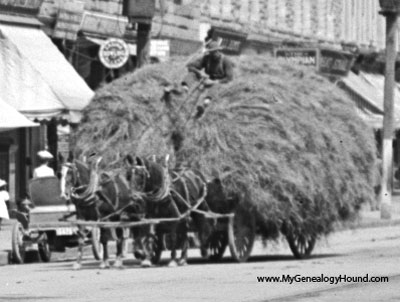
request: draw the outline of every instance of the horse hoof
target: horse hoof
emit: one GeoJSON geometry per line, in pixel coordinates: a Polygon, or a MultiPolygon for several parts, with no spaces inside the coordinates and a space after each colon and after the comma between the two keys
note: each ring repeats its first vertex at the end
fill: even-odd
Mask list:
{"type": "Polygon", "coordinates": [[[187,266],[188,265],[186,259],[180,259],[178,263],[179,266],[187,266]]]}
{"type": "Polygon", "coordinates": [[[122,260],[118,259],[120,260],[116,260],[114,263],[114,267],[118,269],[122,269],[124,268],[122,260]]]}
{"type": "Polygon", "coordinates": [[[110,268],[110,264],[107,262],[102,262],[100,265],[100,269],[109,269],[110,268]]]}
{"type": "Polygon", "coordinates": [[[73,270],[80,270],[82,266],[80,263],[74,263],[73,266],[73,270]]]}
{"type": "Polygon", "coordinates": [[[176,261],[175,260],[171,260],[168,265],[168,267],[177,267],[178,265],[176,261]]]}
{"type": "Polygon", "coordinates": [[[144,268],[148,268],[152,266],[150,265],[152,265],[150,260],[146,259],[141,262],[141,267],[144,268]]]}

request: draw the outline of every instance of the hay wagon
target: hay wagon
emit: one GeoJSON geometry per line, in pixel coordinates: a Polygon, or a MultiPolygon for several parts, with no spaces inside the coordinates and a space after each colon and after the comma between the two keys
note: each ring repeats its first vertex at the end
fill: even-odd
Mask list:
{"type": "MultiPolygon", "coordinates": [[[[190,214],[195,213],[202,216],[206,219],[212,221],[213,226],[212,231],[207,239],[207,255],[210,260],[216,261],[221,259],[228,245],[232,256],[237,262],[243,262],[247,260],[251,253],[255,236],[255,220],[253,215],[238,206],[234,212],[226,213],[203,212],[197,209],[199,203],[176,218],[156,218],[152,219],[144,218],[134,222],[127,222],[93,221],[75,220],[68,223],[78,228],[87,228],[92,229],[91,238],[94,255],[97,260],[101,259],[102,247],[99,241],[99,231],[101,227],[108,230],[123,229],[125,234],[129,234],[131,229],[143,227],[148,227],[149,232],[140,239],[143,247],[151,256],[152,263],[155,264],[159,263],[163,251],[170,250],[168,235],[158,236],[156,230],[156,226],[180,221],[187,218],[190,214]],[[99,256],[96,256],[96,249],[99,256]]],[[[189,239],[191,248],[200,248],[200,240],[196,234],[198,230],[191,224],[189,224],[189,239]]],[[[125,246],[124,251],[128,250],[125,246]]]]}
{"type": "Polygon", "coordinates": [[[17,221],[13,226],[12,233],[12,243],[11,260],[15,263],[24,263],[25,259],[26,253],[30,251],[37,252],[41,261],[46,262],[50,261],[52,251],[64,252],[66,247],[75,247],[78,243],[77,228],[71,225],[71,221],[75,219],[75,209],[74,205],[66,205],[66,202],[60,196],[60,185],[59,180],[55,177],[43,177],[34,179],[29,182],[29,193],[33,206],[29,207],[21,205],[18,210],[14,210],[13,214],[17,221]]]}

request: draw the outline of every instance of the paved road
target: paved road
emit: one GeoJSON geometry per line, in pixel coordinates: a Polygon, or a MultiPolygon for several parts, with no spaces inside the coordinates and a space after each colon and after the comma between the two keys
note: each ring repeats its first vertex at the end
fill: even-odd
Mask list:
{"type": "Polygon", "coordinates": [[[399,301],[398,289],[400,270],[399,263],[400,226],[339,232],[318,243],[313,258],[303,261],[294,260],[285,243],[270,244],[266,249],[259,242],[251,262],[243,264],[236,264],[227,256],[222,263],[212,264],[195,257],[199,251],[192,251],[190,266],[175,268],[159,267],[142,270],[134,259],[127,259],[125,270],[99,270],[98,265],[88,253],[83,269],[79,271],[72,271],[71,253],[59,254],[55,262],[45,264],[39,263],[20,265],[12,265],[0,267],[0,301],[136,301],[249,301],[253,302],[274,301],[399,301]],[[389,283],[341,283],[335,284],[323,283],[287,283],[257,282],[257,277],[264,276],[278,277],[283,275],[320,276],[321,274],[334,277],[339,275],[364,276],[389,276],[389,283]]]}

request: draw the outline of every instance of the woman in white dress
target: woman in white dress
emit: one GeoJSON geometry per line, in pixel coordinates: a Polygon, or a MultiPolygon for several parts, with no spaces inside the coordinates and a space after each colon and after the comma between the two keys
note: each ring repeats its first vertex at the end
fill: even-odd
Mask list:
{"type": "Polygon", "coordinates": [[[8,203],[10,198],[8,193],[6,189],[6,185],[7,185],[6,181],[0,179],[0,230],[1,228],[1,223],[3,218],[5,219],[9,219],[8,208],[7,203],[8,203]]]}

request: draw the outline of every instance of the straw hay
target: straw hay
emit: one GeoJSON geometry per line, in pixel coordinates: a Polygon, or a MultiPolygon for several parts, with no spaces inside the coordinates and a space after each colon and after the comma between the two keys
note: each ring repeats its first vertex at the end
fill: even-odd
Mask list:
{"type": "Polygon", "coordinates": [[[103,156],[104,169],[111,170],[120,167],[122,157],[128,153],[142,155],[172,155],[174,163],[178,162],[201,170],[207,177],[220,176],[228,194],[240,194],[242,200],[256,209],[260,232],[267,238],[277,237],[283,222],[304,232],[317,235],[330,233],[335,222],[351,219],[359,208],[361,202],[370,202],[374,195],[372,189],[372,170],[375,159],[375,145],[372,131],[357,116],[352,103],[341,90],[309,68],[288,65],[284,62],[267,57],[243,57],[237,63],[237,75],[232,83],[220,86],[218,99],[209,106],[201,119],[195,119],[196,107],[205,94],[199,97],[195,92],[187,101],[177,95],[169,105],[161,101],[164,86],[180,82],[185,72],[184,65],[176,62],[149,66],[115,81],[99,89],[95,98],[86,110],[84,119],[76,135],[76,153],[82,155],[95,151],[103,156]]]}

